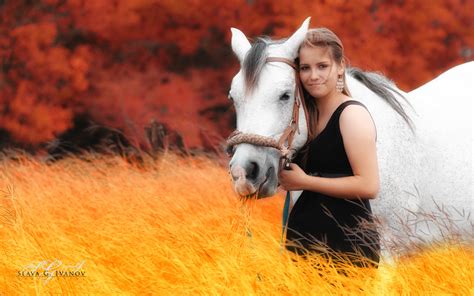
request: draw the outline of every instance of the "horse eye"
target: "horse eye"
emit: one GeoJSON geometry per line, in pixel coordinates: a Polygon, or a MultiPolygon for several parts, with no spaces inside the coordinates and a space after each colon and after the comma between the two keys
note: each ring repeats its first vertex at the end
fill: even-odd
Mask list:
{"type": "Polygon", "coordinates": [[[289,100],[290,97],[288,93],[284,93],[280,98],[281,101],[285,101],[289,100]]]}
{"type": "Polygon", "coordinates": [[[234,101],[233,97],[229,94],[231,93],[228,94],[228,99],[231,99],[229,100],[234,101]]]}

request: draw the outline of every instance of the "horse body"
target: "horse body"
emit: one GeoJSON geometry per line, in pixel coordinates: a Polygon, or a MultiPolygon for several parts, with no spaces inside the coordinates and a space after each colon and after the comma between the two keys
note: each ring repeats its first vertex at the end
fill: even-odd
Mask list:
{"type": "MultiPolygon", "coordinates": [[[[354,99],[363,102],[371,114],[377,128],[377,148],[380,176],[380,190],[378,198],[371,202],[374,213],[381,222],[382,241],[387,249],[410,242],[428,242],[439,239],[453,228],[472,238],[473,177],[473,143],[472,110],[474,66],[472,62],[453,69],[427,84],[409,93],[402,92],[393,85],[391,87],[406,97],[410,103],[399,100],[413,124],[413,129],[386,101],[349,73],[345,73],[348,87],[354,99]],[[451,219],[447,226],[446,221],[438,218],[451,219]]],[[[249,94],[245,92],[245,81],[242,70],[233,78],[230,94],[234,99],[237,116],[237,129],[243,132],[278,138],[290,121],[294,96],[283,102],[280,98],[282,93],[293,94],[295,87],[294,72],[289,66],[282,63],[266,63],[260,71],[256,88],[249,94]]],[[[261,197],[274,195],[278,182],[278,167],[279,153],[276,149],[248,144],[239,144],[230,162],[230,167],[236,191],[242,195],[256,192],[261,197]]],[[[297,56],[298,48],[304,38],[309,23],[309,19],[285,42],[271,43],[265,50],[265,56],[276,56],[293,59],[297,56]]],[[[242,32],[233,29],[232,47],[242,64],[251,46],[242,32]]],[[[300,107],[299,132],[296,136],[293,148],[298,150],[306,142],[307,130],[304,112],[300,107]]],[[[381,82],[386,78],[375,76],[381,82]]],[[[295,192],[295,200],[300,192],[295,192]]]]}
{"type": "Polygon", "coordinates": [[[453,223],[450,226],[473,238],[473,219],[470,215],[474,208],[474,182],[473,149],[474,131],[473,124],[474,76],[474,62],[469,62],[450,69],[435,79],[409,93],[408,96],[418,115],[417,126],[417,144],[420,158],[419,175],[420,208],[427,212],[442,212],[445,216],[449,216],[453,223]]]}
{"type": "Polygon", "coordinates": [[[379,164],[381,188],[378,198],[371,202],[374,213],[382,222],[385,247],[406,246],[409,242],[424,243],[439,240],[443,237],[453,235],[460,235],[467,239],[473,239],[473,221],[470,215],[473,211],[473,183],[474,179],[473,156],[473,147],[472,102],[474,94],[474,63],[470,62],[451,69],[430,82],[409,93],[405,93],[394,86],[396,90],[408,99],[409,104],[402,100],[403,106],[413,123],[414,130],[410,129],[407,123],[383,100],[361,83],[349,75],[347,77],[348,86],[354,98],[364,103],[373,117],[377,130],[377,149],[379,164]]]}

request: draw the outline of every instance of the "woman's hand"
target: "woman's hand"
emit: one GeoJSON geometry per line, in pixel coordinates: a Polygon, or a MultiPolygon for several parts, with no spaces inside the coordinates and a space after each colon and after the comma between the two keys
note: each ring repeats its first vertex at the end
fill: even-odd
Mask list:
{"type": "Polygon", "coordinates": [[[293,163],[289,163],[290,170],[282,169],[279,174],[279,183],[283,190],[291,191],[296,190],[304,190],[305,180],[308,176],[299,166],[293,163]]]}

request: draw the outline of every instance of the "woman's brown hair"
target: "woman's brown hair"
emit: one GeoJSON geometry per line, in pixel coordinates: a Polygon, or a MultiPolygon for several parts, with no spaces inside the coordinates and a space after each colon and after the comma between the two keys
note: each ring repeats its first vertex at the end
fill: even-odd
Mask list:
{"type": "MultiPolygon", "coordinates": [[[[306,47],[326,47],[330,52],[330,54],[334,62],[340,65],[345,58],[344,53],[344,49],[341,40],[330,30],[326,28],[316,28],[308,30],[305,39],[299,49],[306,47]]],[[[304,100],[307,110],[308,118],[306,119],[308,122],[308,138],[306,143],[300,151],[299,154],[299,163],[303,168],[306,166],[308,150],[309,150],[308,144],[316,137],[316,127],[319,116],[315,99],[303,88],[303,94],[304,100]]],[[[344,86],[342,93],[348,96],[351,96],[347,86],[344,73],[342,77],[344,82],[344,86]]],[[[299,68],[299,59],[297,57],[296,62],[299,68]]]]}

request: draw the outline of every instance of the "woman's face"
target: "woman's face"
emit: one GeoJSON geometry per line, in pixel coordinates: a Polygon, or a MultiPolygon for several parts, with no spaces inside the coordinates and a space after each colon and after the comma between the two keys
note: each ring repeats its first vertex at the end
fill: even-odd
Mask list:
{"type": "Polygon", "coordinates": [[[336,83],[339,75],[343,75],[343,69],[342,65],[338,65],[332,58],[331,51],[328,47],[318,46],[310,47],[312,46],[306,46],[301,48],[299,54],[300,64],[299,73],[301,81],[304,87],[313,97],[318,98],[325,97],[336,91],[336,83]]]}

